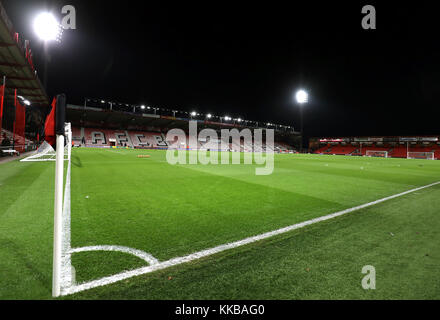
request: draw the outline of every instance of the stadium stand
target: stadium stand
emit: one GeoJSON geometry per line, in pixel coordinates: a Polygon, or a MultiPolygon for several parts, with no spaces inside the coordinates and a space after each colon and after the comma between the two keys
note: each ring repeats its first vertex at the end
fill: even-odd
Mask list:
{"type": "MultiPolygon", "coordinates": [[[[160,149],[165,149],[177,142],[177,138],[173,141],[167,141],[165,133],[153,132],[118,130],[95,128],[73,127],[72,130],[74,147],[90,147],[101,148],[122,147],[137,148],[160,149]]],[[[233,142],[222,141],[220,138],[215,140],[201,141],[197,141],[197,148],[200,150],[211,150],[241,152],[251,152],[253,151],[260,152],[267,149],[266,144],[259,148],[249,144],[245,143],[242,138],[240,145],[233,142]]],[[[274,147],[274,151],[280,153],[288,153],[297,152],[290,146],[281,142],[277,142],[274,147]]],[[[178,149],[188,149],[189,145],[188,136],[178,138],[182,142],[178,149]]]]}
{"type": "Polygon", "coordinates": [[[156,148],[167,147],[168,145],[165,140],[165,138],[162,133],[141,132],[137,131],[117,130],[90,128],[84,128],[72,127],[74,146],[93,147],[121,147],[140,148],[145,147],[156,148]]]}
{"type": "Polygon", "coordinates": [[[408,148],[406,147],[408,146],[401,145],[397,147],[396,147],[391,151],[391,155],[392,157],[401,158],[406,158],[407,156],[407,152],[433,152],[436,159],[440,159],[440,146],[439,146],[435,144],[434,145],[428,146],[412,146],[408,148]]]}
{"type": "Polygon", "coordinates": [[[342,146],[334,146],[331,150],[331,154],[340,155],[349,155],[353,153],[353,152],[357,150],[357,148],[352,146],[344,146],[340,145],[342,146]]]}
{"type": "Polygon", "coordinates": [[[165,148],[168,147],[168,143],[164,140],[166,140],[164,135],[160,133],[142,132],[138,131],[136,132],[129,132],[130,141],[135,148],[140,147],[165,148]]]}
{"type": "Polygon", "coordinates": [[[326,145],[321,147],[314,152],[314,153],[319,154],[331,154],[331,152],[332,146],[328,144],[326,145]]]}
{"type": "Polygon", "coordinates": [[[5,152],[5,150],[16,150],[16,155],[22,152],[36,150],[37,146],[35,142],[29,139],[23,139],[23,137],[16,137],[13,132],[2,128],[0,135],[1,136],[0,151],[0,156],[9,156],[15,154],[11,152],[5,152]],[[21,148],[15,148],[18,144],[21,148]]]}
{"type": "Polygon", "coordinates": [[[406,146],[395,146],[390,152],[390,156],[396,158],[406,158],[407,156],[407,151],[408,151],[406,146]]]}
{"type": "MultiPolygon", "coordinates": [[[[196,122],[198,130],[215,129],[220,138],[222,129],[236,129],[240,131],[244,129],[273,129],[275,133],[275,140],[274,151],[278,153],[296,153],[294,145],[299,145],[300,135],[293,127],[232,118],[226,119],[220,116],[199,114],[195,116],[185,111],[170,110],[165,108],[133,105],[98,99],[86,99],[84,106],[72,105],[67,104],[67,119],[72,123],[73,139],[76,146],[91,147],[119,147],[124,146],[138,148],[166,148],[170,145],[174,144],[173,141],[166,141],[166,133],[171,129],[180,129],[184,132],[188,131],[190,121],[196,122]]],[[[222,145],[220,140],[216,141],[197,141],[197,149],[210,149],[212,144],[219,147],[221,151],[246,152],[266,150],[267,146],[263,145],[259,150],[253,150],[255,146],[251,143],[226,141],[222,145]]],[[[189,140],[179,139],[181,144],[180,148],[189,149],[189,140]]]]}
{"type": "Polygon", "coordinates": [[[440,159],[440,137],[421,137],[387,137],[379,138],[375,137],[367,138],[339,138],[335,139],[331,138],[325,138],[319,139],[313,138],[310,140],[310,144],[312,153],[319,154],[345,155],[360,156],[366,156],[367,151],[385,151],[388,153],[388,157],[399,158],[408,158],[408,152],[413,153],[434,153],[434,159],[440,159]]]}
{"type": "Polygon", "coordinates": [[[350,155],[359,150],[358,149],[358,148],[353,146],[345,145],[327,145],[320,148],[313,153],[315,153],[319,154],[340,155],[350,155]]]}
{"type": "Polygon", "coordinates": [[[13,138],[13,134],[12,132],[5,129],[2,129],[2,130],[1,134],[3,138],[2,140],[6,139],[12,142],[13,138]]]}

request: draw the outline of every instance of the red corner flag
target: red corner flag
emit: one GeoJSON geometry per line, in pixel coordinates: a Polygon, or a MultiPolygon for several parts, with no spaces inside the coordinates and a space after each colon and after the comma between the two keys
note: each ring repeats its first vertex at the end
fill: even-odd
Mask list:
{"type": "Polygon", "coordinates": [[[55,97],[52,103],[52,109],[46,120],[45,127],[45,141],[55,148],[56,141],[55,126],[55,121],[56,103],[56,99],[55,97]]]}

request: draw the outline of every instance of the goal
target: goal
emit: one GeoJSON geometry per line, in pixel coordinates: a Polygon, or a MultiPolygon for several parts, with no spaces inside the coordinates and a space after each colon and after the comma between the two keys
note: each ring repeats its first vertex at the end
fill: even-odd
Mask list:
{"type": "Polygon", "coordinates": [[[435,158],[434,152],[408,152],[407,155],[407,159],[423,159],[434,160],[435,158]]]}
{"type": "Polygon", "coordinates": [[[388,151],[383,151],[371,150],[367,150],[366,152],[366,156],[371,157],[381,157],[388,158],[388,151]]]}

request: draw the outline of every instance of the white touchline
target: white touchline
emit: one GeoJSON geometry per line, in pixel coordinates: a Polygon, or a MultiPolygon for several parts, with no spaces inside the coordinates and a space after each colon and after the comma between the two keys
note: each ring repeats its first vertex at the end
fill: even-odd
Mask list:
{"type": "MultiPolygon", "coordinates": [[[[365,204],[344,210],[324,216],[296,224],[276,230],[234,242],[222,245],[209,249],[204,250],[181,257],[174,258],[163,262],[158,262],[149,266],[140,268],[133,270],[124,272],[85,283],[64,288],[61,293],[63,296],[72,294],[98,287],[103,286],[137,276],[168,268],[174,266],[200,259],[211,255],[242,246],[301,228],[320,222],[328,220],[359,210],[393,199],[427,188],[440,184],[440,181],[434,183],[413,189],[394,195],[365,204]]],[[[73,252],[88,251],[87,247],[82,249],[81,248],[70,250],[73,252]]],[[[146,253],[141,254],[146,255],[154,259],[152,256],[146,253]]],[[[88,249],[93,248],[100,248],[98,247],[88,247],[88,249]]],[[[143,252],[135,249],[130,249],[139,252],[143,252]]],[[[108,249],[112,246],[104,246],[108,249]]],[[[116,248],[122,247],[113,246],[116,248]]]]}

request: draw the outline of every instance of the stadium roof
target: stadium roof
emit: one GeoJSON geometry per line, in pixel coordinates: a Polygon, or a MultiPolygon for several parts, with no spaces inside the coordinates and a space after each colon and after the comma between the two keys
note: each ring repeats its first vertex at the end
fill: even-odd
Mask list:
{"type": "Polygon", "coordinates": [[[95,105],[91,106],[79,106],[67,104],[67,118],[73,125],[89,127],[102,127],[114,129],[128,128],[129,130],[133,130],[138,127],[174,128],[188,129],[188,121],[192,120],[197,121],[199,127],[202,128],[230,129],[235,128],[239,129],[250,128],[274,129],[277,134],[295,135],[299,135],[299,132],[295,132],[293,127],[245,120],[238,122],[233,119],[221,122],[218,118],[213,116],[211,120],[200,114],[191,119],[189,113],[184,111],[175,111],[176,115],[171,115],[164,109],[158,108],[154,108],[142,110],[139,106],[125,104],[120,107],[125,107],[118,110],[105,108],[105,103],[99,106],[95,105]]]}
{"type": "Polygon", "coordinates": [[[33,105],[45,106],[49,104],[49,99],[47,94],[37,75],[32,59],[32,53],[28,41],[22,42],[18,34],[14,31],[13,26],[7,15],[3,6],[0,2],[0,75],[6,77],[6,98],[11,101],[14,97],[14,90],[17,89],[17,94],[27,100],[33,105]]]}
{"type": "Polygon", "coordinates": [[[224,115],[217,115],[209,113],[201,113],[194,111],[191,112],[178,110],[178,108],[168,109],[170,108],[147,105],[135,105],[127,103],[123,103],[99,99],[92,99],[86,98],[85,101],[84,107],[78,107],[82,110],[97,111],[109,110],[122,112],[126,114],[136,114],[147,118],[176,119],[185,121],[194,120],[200,122],[204,122],[222,127],[250,127],[254,128],[258,127],[263,128],[270,128],[287,131],[298,134],[300,132],[295,132],[293,126],[282,125],[268,122],[248,120],[237,116],[233,117],[224,115]]]}

